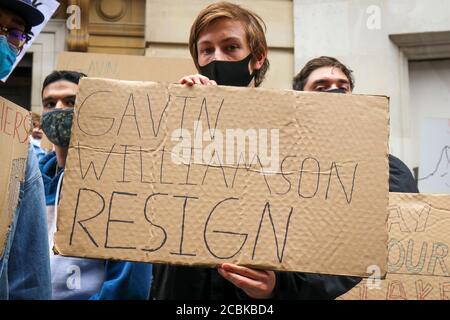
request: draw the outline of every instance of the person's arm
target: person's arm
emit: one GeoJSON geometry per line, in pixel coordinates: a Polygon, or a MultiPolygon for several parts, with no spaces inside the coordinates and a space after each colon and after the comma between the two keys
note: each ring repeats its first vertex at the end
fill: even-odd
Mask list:
{"type": "Polygon", "coordinates": [[[296,272],[276,272],[277,284],[275,288],[273,298],[280,300],[333,300],[344,294],[356,286],[362,279],[358,277],[340,276],[329,275],[311,274],[296,272]]]}
{"type": "Polygon", "coordinates": [[[28,156],[25,181],[21,186],[19,202],[17,210],[17,224],[15,230],[8,263],[9,298],[15,300],[46,300],[51,299],[52,293],[49,256],[49,250],[47,226],[47,219],[43,181],[39,169],[37,159],[31,146],[28,151],[28,156]]]}
{"type": "Polygon", "coordinates": [[[106,261],[105,267],[106,277],[101,289],[98,293],[92,296],[89,300],[146,300],[149,298],[152,276],[152,265],[147,263],[124,262],[114,261],[106,261]]]}
{"type": "Polygon", "coordinates": [[[419,193],[418,187],[416,182],[411,172],[407,166],[399,159],[392,155],[389,155],[389,192],[410,193],[419,193]]]}

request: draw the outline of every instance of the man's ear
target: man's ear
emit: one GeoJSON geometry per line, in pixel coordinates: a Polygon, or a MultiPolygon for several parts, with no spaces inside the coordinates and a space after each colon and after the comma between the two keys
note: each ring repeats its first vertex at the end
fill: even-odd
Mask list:
{"type": "Polygon", "coordinates": [[[256,60],[253,66],[253,69],[256,70],[260,70],[267,58],[267,51],[263,53],[258,60],[256,60]]]}

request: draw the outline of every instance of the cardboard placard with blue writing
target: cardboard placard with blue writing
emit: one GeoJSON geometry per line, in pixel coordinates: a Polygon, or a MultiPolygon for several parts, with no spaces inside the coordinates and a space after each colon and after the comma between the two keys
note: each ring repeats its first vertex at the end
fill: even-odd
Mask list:
{"type": "Polygon", "coordinates": [[[24,178],[25,172],[25,166],[27,158],[28,142],[28,138],[31,126],[31,119],[28,111],[1,97],[0,98],[0,156],[2,165],[0,167],[0,258],[3,257],[5,247],[8,237],[11,223],[12,223],[18,202],[20,185],[24,178]]]}
{"type": "Polygon", "coordinates": [[[246,88],[172,85],[150,82],[136,82],[88,78],[82,79],[76,104],[69,152],[62,191],[54,249],[61,255],[189,265],[216,266],[226,261],[252,267],[277,270],[365,276],[374,264],[385,274],[387,261],[388,151],[388,98],[379,96],[337,95],[246,88]]]}
{"type": "Polygon", "coordinates": [[[385,280],[380,280],[374,275],[362,282],[356,288],[339,298],[345,300],[450,300],[450,259],[449,255],[450,235],[450,195],[414,194],[402,194],[390,193],[390,199],[388,225],[389,231],[388,254],[388,272],[385,280]]]}

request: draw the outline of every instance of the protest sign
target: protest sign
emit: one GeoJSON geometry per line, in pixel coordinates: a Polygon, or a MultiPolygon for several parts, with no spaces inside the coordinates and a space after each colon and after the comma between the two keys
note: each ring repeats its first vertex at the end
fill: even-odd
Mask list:
{"type": "Polygon", "coordinates": [[[193,86],[83,78],[77,99],[55,238],[55,250],[61,255],[151,262],[213,266],[226,262],[267,269],[364,276],[375,266],[383,276],[386,271],[387,251],[388,159],[388,98],[376,96],[338,95],[230,87],[193,86]]]}
{"type": "Polygon", "coordinates": [[[26,164],[28,145],[28,138],[31,122],[29,113],[24,109],[1,97],[0,98],[0,149],[2,165],[0,167],[0,257],[2,257],[8,237],[9,229],[15,213],[19,197],[20,182],[22,182],[24,178],[26,164]]]}
{"type": "Polygon", "coordinates": [[[194,65],[191,59],[169,58],[159,58],[139,56],[109,54],[89,53],[67,52],[63,52],[58,55],[57,64],[57,70],[68,70],[82,72],[90,77],[115,79],[120,80],[151,81],[170,82],[175,83],[184,76],[197,73],[194,65]]]}
{"type": "Polygon", "coordinates": [[[389,234],[388,251],[389,255],[388,266],[388,273],[385,280],[373,278],[366,279],[355,288],[340,298],[346,300],[363,300],[367,299],[374,300],[450,300],[450,258],[448,257],[450,240],[450,195],[402,194],[390,193],[390,200],[388,224],[389,234]]]}

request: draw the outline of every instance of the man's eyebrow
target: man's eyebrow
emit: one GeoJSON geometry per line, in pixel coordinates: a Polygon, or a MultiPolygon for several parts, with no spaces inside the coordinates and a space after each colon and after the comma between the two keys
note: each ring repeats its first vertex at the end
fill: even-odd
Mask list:
{"type": "Polygon", "coordinates": [[[316,79],[313,83],[313,85],[316,85],[325,84],[331,81],[327,79],[318,79],[317,81],[316,79]]]}
{"type": "MultiPolygon", "coordinates": [[[[314,80],[313,85],[315,85],[326,84],[330,82],[331,81],[333,80],[329,79],[319,79],[315,81],[314,80]]],[[[347,80],[342,78],[341,79],[337,79],[337,83],[338,82],[341,84],[347,84],[351,83],[347,80]]]]}
{"type": "MultiPolygon", "coordinates": [[[[239,37],[235,36],[230,36],[226,38],[221,40],[220,43],[225,43],[231,41],[236,41],[236,40],[240,42],[241,42],[241,39],[239,37]]],[[[208,44],[212,43],[211,41],[207,40],[203,40],[199,42],[198,45],[204,44],[208,44]]]]}
{"type": "Polygon", "coordinates": [[[43,102],[47,102],[55,99],[53,98],[55,97],[50,96],[48,97],[46,97],[42,99],[43,102]]]}
{"type": "Polygon", "coordinates": [[[229,36],[231,37],[228,37],[220,41],[221,43],[230,42],[228,41],[233,41],[237,40],[237,41],[241,42],[241,39],[239,37],[233,36],[229,36]]]}
{"type": "MultiPolygon", "coordinates": [[[[59,99],[53,96],[49,96],[47,97],[46,97],[42,99],[42,103],[45,104],[45,103],[57,100],[59,99]]],[[[67,95],[69,96],[65,96],[61,98],[61,100],[72,99],[76,100],[76,95],[67,95]]]]}
{"type": "Polygon", "coordinates": [[[199,45],[204,44],[208,44],[212,42],[208,40],[201,40],[203,41],[199,41],[198,44],[199,45]]]}
{"type": "Polygon", "coordinates": [[[339,79],[338,78],[338,82],[344,84],[350,84],[349,80],[345,79],[341,79],[343,78],[339,79]]]}

